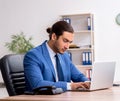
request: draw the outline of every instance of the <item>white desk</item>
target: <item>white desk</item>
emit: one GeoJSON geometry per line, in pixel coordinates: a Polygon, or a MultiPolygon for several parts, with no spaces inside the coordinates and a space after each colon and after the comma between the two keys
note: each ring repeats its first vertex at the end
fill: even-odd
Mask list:
{"type": "Polygon", "coordinates": [[[61,94],[55,95],[23,95],[8,97],[0,99],[0,101],[120,101],[120,87],[112,87],[112,88],[104,90],[95,91],[89,92],[75,92],[69,91],[61,94]]]}

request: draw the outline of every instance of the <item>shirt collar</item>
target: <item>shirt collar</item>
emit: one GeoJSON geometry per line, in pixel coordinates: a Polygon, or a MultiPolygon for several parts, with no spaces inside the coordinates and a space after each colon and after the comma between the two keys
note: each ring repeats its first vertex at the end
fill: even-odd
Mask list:
{"type": "Polygon", "coordinates": [[[50,57],[54,57],[56,54],[49,46],[47,42],[46,43],[46,44],[48,51],[50,55],[50,57]]]}

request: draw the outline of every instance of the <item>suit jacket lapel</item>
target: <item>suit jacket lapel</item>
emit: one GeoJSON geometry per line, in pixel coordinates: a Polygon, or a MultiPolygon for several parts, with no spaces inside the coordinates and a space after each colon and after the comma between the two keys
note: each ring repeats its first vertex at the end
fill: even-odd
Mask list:
{"type": "Polygon", "coordinates": [[[56,81],[56,77],[53,65],[51,60],[50,57],[48,50],[46,46],[46,40],[42,45],[42,47],[43,55],[48,65],[51,70],[52,74],[53,72],[54,81],[56,81]]]}

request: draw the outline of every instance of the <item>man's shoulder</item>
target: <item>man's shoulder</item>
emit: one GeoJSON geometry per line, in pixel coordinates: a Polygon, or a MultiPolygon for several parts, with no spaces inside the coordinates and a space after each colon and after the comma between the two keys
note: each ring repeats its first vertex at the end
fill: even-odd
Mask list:
{"type": "Polygon", "coordinates": [[[70,53],[66,51],[66,53],[65,51],[62,55],[61,53],[61,56],[66,57],[67,55],[67,58],[70,54],[70,53]]]}
{"type": "Polygon", "coordinates": [[[46,46],[45,43],[42,43],[42,44],[35,47],[28,51],[25,56],[39,57],[42,57],[44,53],[45,55],[47,52],[46,46]]]}
{"type": "Polygon", "coordinates": [[[45,42],[43,43],[42,44],[35,47],[28,51],[27,53],[33,53],[37,54],[42,52],[44,50],[45,52],[45,46],[46,48],[45,42]]]}
{"type": "Polygon", "coordinates": [[[67,59],[67,60],[71,58],[71,54],[70,53],[66,51],[67,52],[65,52],[62,54],[61,55],[62,58],[67,59]]]}
{"type": "Polygon", "coordinates": [[[40,53],[41,49],[41,45],[38,46],[33,48],[26,53],[37,53],[39,51],[40,53]]]}

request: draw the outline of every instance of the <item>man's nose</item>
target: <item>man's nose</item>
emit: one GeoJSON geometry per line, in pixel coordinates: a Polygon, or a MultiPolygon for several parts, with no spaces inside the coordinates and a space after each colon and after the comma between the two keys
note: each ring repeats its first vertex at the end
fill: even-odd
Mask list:
{"type": "Polygon", "coordinates": [[[69,49],[70,43],[67,43],[66,46],[67,49],[69,49]]]}

